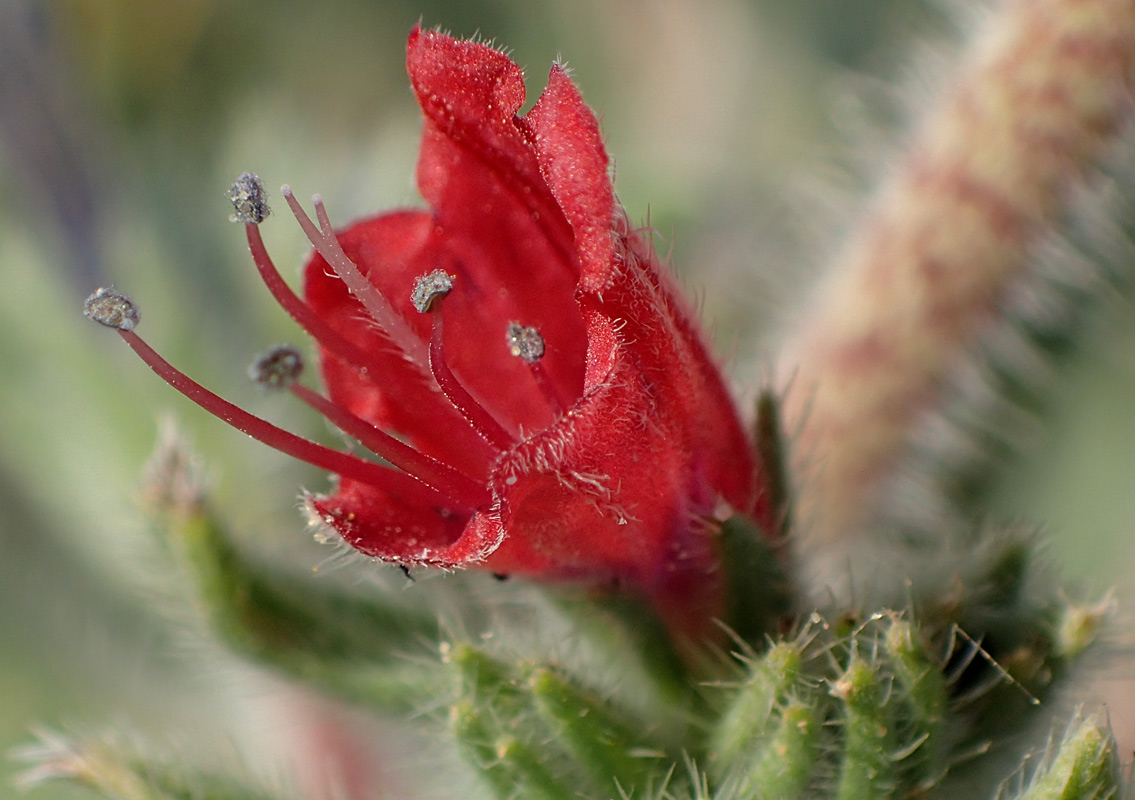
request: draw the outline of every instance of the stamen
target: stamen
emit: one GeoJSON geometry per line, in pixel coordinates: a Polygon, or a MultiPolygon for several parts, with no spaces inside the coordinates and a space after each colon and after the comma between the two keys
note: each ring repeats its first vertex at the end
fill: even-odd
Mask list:
{"type": "Polygon", "coordinates": [[[334,425],[369,449],[424,485],[472,510],[489,505],[492,497],[485,486],[447,464],[422,453],[301,384],[295,383],[288,387],[292,394],[331,421],[334,425]]]}
{"type": "Polygon", "coordinates": [[[229,196],[236,212],[229,218],[235,222],[244,223],[250,251],[261,278],[275,299],[296,322],[325,348],[344,362],[365,373],[369,370],[378,373],[377,364],[364,351],[353,344],[320,318],[309,305],[297,296],[279,274],[266,249],[258,225],[270,214],[266,201],[267,195],[262,182],[256,174],[245,172],[239,176],[230,189],[229,196]]]}
{"type": "MultiPolygon", "coordinates": [[[[353,343],[325,321],[311,306],[294,292],[280,274],[267,251],[258,224],[247,223],[245,229],[249,248],[254,262],[263,281],[275,299],[294,320],[325,350],[346,366],[354,368],[360,376],[378,384],[386,367],[373,354],[353,343]]],[[[432,390],[433,377],[429,369],[422,372],[423,386],[428,388],[421,402],[436,403],[440,414],[450,411],[442,408],[447,402],[443,395],[432,390]]]]}
{"type": "Polygon", "coordinates": [[[435,302],[439,302],[452,291],[455,278],[442,270],[436,270],[417,279],[411,293],[411,303],[419,313],[429,313],[435,302]]]}
{"type": "Polygon", "coordinates": [[[290,186],[284,185],[281,190],[290,208],[312,244],[332,269],[344,282],[349,290],[363,305],[374,320],[406,358],[424,369],[428,361],[428,350],[425,344],[416,334],[382,294],[361,272],[345,253],[338,241],[321,198],[317,195],[312,198],[321,227],[316,226],[295,198],[290,186]]]}
{"type": "Polygon", "coordinates": [[[538,363],[545,353],[545,343],[543,338],[536,328],[528,326],[523,326],[515,322],[510,322],[506,330],[506,340],[512,355],[520,358],[528,364],[538,363]]]}
{"type": "Polygon", "coordinates": [[[275,299],[298,324],[323,347],[345,363],[374,378],[381,374],[380,364],[364,350],[355,345],[324,321],[307,303],[294,293],[276,269],[267,251],[258,227],[253,224],[247,224],[245,229],[251,254],[263,281],[275,299]]]}
{"type": "Polygon", "coordinates": [[[315,443],[291,433],[247,412],[204,388],[166,361],[132,330],[138,319],[137,307],[124,295],[111,289],[101,289],[86,300],[85,315],[101,324],[116,328],[131,349],[160,377],[178,391],[210,413],[268,446],[324,470],[432,505],[449,505],[444,497],[430,490],[406,474],[315,443]]]}
{"type": "Polygon", "coordinates": [[[271,212],[267,203],[267,193],[258,175],[248,172],[243,172],[230,188],[229,197],[234,207],[234,214],[229,217],[231,221],[236,222],[257,225],[263,221],[271,212]]]}
{"type": "Polygon", "coordinates": [[[249,378],[263,388],[268,389],[290,388],[298,379],[304,368],[303,356],[297,349],[289,345],[276,345],[256,358],[248,370],[249,378]]]}
{"type": "Polygon", "coordinates": [[[265,389],[285,388],[303,402],[324,416],[344,432],[353,437],[366,447],[423,484],[471,509],[487,505],[492,497],[482,484],[444,463],[426,455],[398,440],[376,426],[310,389],[296,382],[303,368],[302,356],[297,349],[289,345],[277,345],[258,357],[249,368],[249,377],[265,389]]]}
{"type": "Polygon", "coordinates": [[[136,326],[139,320],[139,312],[131,300],[124,294],[108,287],[102,287],[86,299],[84,307],[84,316],[102,325],[124,331],[130,331],[136,326]]]}
{"type": "Polygon", "coordinates": [[[444,358],[442,319],[440,308],[442,298],[452,290],[453,282],[451,277],[442,271],[436,271],[418,279],[412,293],[412,302],[421,313],[432,313],[432,333],[429,351],[429,366],[438,385],[448,400],[465,418],[479,435],[498,450],[508,450],[514,445],[514,439],[486,408],[477,402],[451,371],[444,358]]]}
{"type": "Polygon", "coordinates": [[[567,413],[568,407],[541,362],[545,352],[545,343],[543,337],[535,327],[523,326],[515,322],[510,322],[506,331],[506,341],[511,354],[525,362],[546,401],[557,415],[562,416],[567,413]]]}

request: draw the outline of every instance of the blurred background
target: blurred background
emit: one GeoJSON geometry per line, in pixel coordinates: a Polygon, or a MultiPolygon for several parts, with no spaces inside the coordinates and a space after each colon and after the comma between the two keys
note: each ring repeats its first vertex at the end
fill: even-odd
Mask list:
{"type": "MultiPolygon", "coordinates": [[[[928,0],[535,0],[345,0],[236,3],[213,0],[3,0],[0,4],[0,644],[0,752],[26,740],[32,724],[95,729],[108,722],[185,747],[223,750],[236,739],[248,760],[287,732],[287,721],[264,711],[267,695],[288,690],[250,681],[240,665],[203,654],[169,627],[160,606],[170,597],[159,547],[138,514],[138,478],[163,418],[174,418],[203,457],[216,500],[242,537],[301,566],[318,565],[327,554],[311,545],[297,510],[297,486],[322,489],[324,478],[226,428],[174,394],[131,355],[116,336],[82,319],[81,302],[96,286],[114,284],[140,303],[144,336],[165,356],[220,394],[286,427],[334,441],[324,425],[284,399],[261,396],[243,378],[251,355],[278,341],[304,342],[259,283],[239,228],[228,223],[227,187],[242,170],[256,171],[271,188],[290,182],[301,197],[321,192],[338,224],[383,208],[418,203],[412,176],[420,121],[404,70],[404,37],[416,23],[500,43],[526,70],[531,100],[538,96],[552,60],[564,59],[602,121],[621,197],[633,220],[651,221],[701,305],[743,398],[768,377],[776,330],[789,323],[792,303],[821,264],[902,133],[905,113],[927,99],[956,19],[928,0]]],[[[1107,297],[1034,426],[1033,445],[998,476],[992,515],[1041,522],[1052,532],[1052,555],[1074,582],[1098,592],[1116,584],[1129,596],[1135,510],[1135,315],[1118,291],[1107,297]]],[[[277,215],[263,231],[284,276],[294,278],[307,249],[297,226],[277,215]]],[[[75,788],[48,786],[35,798],[85,797],[75,788]]],[[[18,765],[0,759],[0,797],[18,765]]]]}

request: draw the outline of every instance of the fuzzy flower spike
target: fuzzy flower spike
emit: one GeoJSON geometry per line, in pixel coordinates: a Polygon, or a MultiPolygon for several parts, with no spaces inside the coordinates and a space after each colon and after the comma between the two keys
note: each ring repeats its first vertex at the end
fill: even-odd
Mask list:
{"type": "Polygon", "coordinates": [[[561,66],[553,66],[547,88],[527,116],[516,116],[525,99],[521,70],[507,56],[487,46],[415,29],[409,39],[407,68],[426,120],[416,178],[429,210],[401,210],[364,220],[336,233],[318,196],[313,221],[286,186],[282,193],[316,249],[305,269],[304,300],[282,281],[268,256],[257,226],[268,213],[263,190],[256,176],[243,175],[231,192],[255,262],[274,296],[317,342],[327,397],[298,384],[300,354],[290,348],[269,352],[253,369],[261,384],[285,387],[392,465],[392,468],[305,442],[235,408],[173,371],[132,330],[119,297],[99,301],[130,344],[169,382],[241,430],[339,476],[334,493],[307,500],[312,517],[364,554],[404,565],[473,566],[543,581],[571,581],[598,588],[618,586],[649,599],[673,631],[685,636],[703,637],[722,608],[722,581],[714,515],[724,506],[772,528],[750,444],[721,378],[681,297],[672,288],[645,234],[632,229],[615,197],[596,119],[561,66]]]}

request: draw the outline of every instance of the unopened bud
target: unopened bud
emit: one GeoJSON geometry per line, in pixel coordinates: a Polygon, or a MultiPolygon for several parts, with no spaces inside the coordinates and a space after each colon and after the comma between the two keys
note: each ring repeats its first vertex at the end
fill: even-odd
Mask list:
{"type": "Polygon", "coordinates": [[[434,303],[440,300],[452,290],[454,285],[454,277],[441,270],[436,270],[428,274],[420,277],[416,281],[411,294],[411,302],[420,313],[426,313],[430,311],[434,303]]]}
{"type": "Polygon", "coordinates": [[[249,378],[263,388],[270,389],[286,388],[296,381],[302,372],[304,364],[302,355],[297,349],[289,345],[277,345],[257,357],[248,370],[249,378]]]}
{"type": "Polygon", "coordinates": [[[270,214],[265,187],[258,175],[248,172],[243,172],[230,188],[229,197],[234,207],[234,213],[229,217],[232,222],[259,224],[270,214]]]}
{"type": "Polygon", "coordinates": [[[200,459],[194,454],[185,437],[180,434],[172,422],[168,419],[162,422],[157,443],[145,466],[141,482],[141,499],[149,511],[160,513],[172,513],[177,516],[186,517],[199,513],[205,498],[205,483],[204,470],[200,459]]]}
{"type": "Polygon", "coordinates": [[[543,338],[535,327],[523,326],[515,322],[509,322],[506,334],[506,341],[512,355],[520,358],[527,363],[533,363],[540,360],[544,356],[545,350],[545,343],[543,338]]]}
{"type": "Polygon", "coordinates": [[[105,326],[124,331],[130,331],[135,328],[139,320],[139,313],[136,305],[124,294],[112,288],[102,287],[86,299],[84,307],[84,316],[105,326]]]}

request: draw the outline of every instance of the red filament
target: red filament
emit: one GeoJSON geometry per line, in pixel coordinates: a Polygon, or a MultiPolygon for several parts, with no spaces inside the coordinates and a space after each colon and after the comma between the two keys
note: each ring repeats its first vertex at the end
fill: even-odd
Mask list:
{"type": "Polygon", "coordinates": [[[432,333],[429,350],[429,365],[437,383],[448,400],[459,411],[482,438],[499,450],[509,450],[514,444],[514,439],[502,425],[472,396],[451,371],[444,357],[441,313],[435,302],[432,333]]]}
{"type": "Polygon", "coordinates": [[[321,198],[317,195],[313,199],[320,224],[318,228],[304,210],[288,185],[281,190],[290,209],[313,246],[364,307],[390,340],[409,360],[424,370],[428,356],[425,344],[416,334],[380,291],[367,279],[345,253],[339,243],[321,198]]]}
{"type": "Polygon", "coordinates": [[[562,416],[567,413],[568,407],[546,371],[540,361],[531,361],[526,363],[537,386],[556,416],[562,416]]]}
{"type": "Polygon", "coordinates": [[[344,432],[358,440],[364,446],[435,491],[461,503],[470,510],[487,505],[492,497],[484,486],[450,466],[418,451],[303,385],[294,382],[288,388],[296,397],[320,413],[344,432]]]}
{"type": "Polygon", "coordinates": [[[330,352],[344,362],[373,377],[377,377],[379,373],[377,363],[363,350],[341,335],[327,323],[303,300],[296,295],[279,274],[265,247],[258,225],[250,223],[245,225],[249,247],[255,264],[262,279],[273,296],[289,315],[311,336],[330,352]]]}
{"type": "Polygon", "coordinates": [[[324,470],[401,495],[414,497],[426,504],[467,507],[462,498],[449,496],[427,487],[410,475],[313,442],[291,433],[247,412],[206,389],[172,366],[133,331],[119,330],[119,334],[134,351],[156,374],[189,399],[230,425],[275,449],[324,470]]]}

